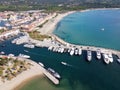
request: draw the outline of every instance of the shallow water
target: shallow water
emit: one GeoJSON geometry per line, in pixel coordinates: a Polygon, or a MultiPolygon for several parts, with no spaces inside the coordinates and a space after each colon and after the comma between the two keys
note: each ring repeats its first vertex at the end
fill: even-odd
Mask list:
{"type": "Polygon", "coordinates": [[[94,10],[83,12],[77,12],[69,15],[65,17],[60,21],[55,30],[54,33],[55,34],[66,41],[72,43],[77,44],[98,46],[106,48],[110,48],[120,50],[120,28],[120,16],[119,18],[120,13],[120,9],[116,10],[94,10]]]}

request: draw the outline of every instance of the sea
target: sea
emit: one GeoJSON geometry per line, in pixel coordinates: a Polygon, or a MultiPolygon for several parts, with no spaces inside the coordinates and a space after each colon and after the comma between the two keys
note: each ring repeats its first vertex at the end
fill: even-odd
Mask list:
{"type": "MultiPolygon", "coordinates": [[[[20,86],[19,90],[120,90],[120,63],[117,62],[117,56],[113,55],[114,59],[114,62],[107,65],[103,62],[103,56],[101,60],[97,60],[96,57],[96,53],[92,51],[92,61],[90,62],[87,61],[87,56],[86,51],[83,51],[81,56],[70,56],[69,53],[57,53],[52,51],[48,51],[48,49],[46,48],[39,48],[37,47],[33,49],[29,49],[22,46],[24,45],[16,45],[11,43],[11,41],[11,40],[15,39],[13,38],[10,39],[3,42],[0,42],[0,51],[4,51],[7,54],[13,53],[11,54],[19,55],[19,53],[24,53],[22,54],[30,55],[31,59],[35,61],[36,62],[42,62],[45,66],[47,68],[49,67],[53,69],[58,72],[61,76],[60,83],[59,85],[54,85],[47,77],[43,76],[37,77],[25,83],[23,84],[25,85],[20,86]],[[60,64],[62,63],[60,62],[65,62],[68,64],[66,65],[60,64]]],[[[106,9],[108,10],[92,10],[84,12],[76,12],[65,17],[58,23],[53,33],[62,39],[68,42],[80,45],[90,45],[97,46],[119,50],[120,50],[120,19],[119,14],[120,16],[120,10],[106,9]]]]}

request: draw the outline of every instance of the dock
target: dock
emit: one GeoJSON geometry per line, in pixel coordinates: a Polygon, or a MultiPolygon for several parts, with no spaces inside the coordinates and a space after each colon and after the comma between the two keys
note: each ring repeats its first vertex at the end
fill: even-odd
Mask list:
{"type": "Polygon", "coordinates": [[[51,74],[44,68],[41,66],[40,67],[44,75],[56,85],[60,84],[59,83],[59,80],[56,78],[51,74]]]}
{"type": "Polygon", "coordinates": [[[82,48],[80,49],[84,50],[97,51],[98,49],[102,52],[100,53],[111,53],[118,56],[120,59],[120,51],[118,50],[106,48],[99,47],[95,46],[91,46],[79,45],[71,44],[67,42],[66,42],[58,37],[58,36],[52,34],[52,35],[56,41],[60,43],[68,48],[75,47],[82,48]]]}

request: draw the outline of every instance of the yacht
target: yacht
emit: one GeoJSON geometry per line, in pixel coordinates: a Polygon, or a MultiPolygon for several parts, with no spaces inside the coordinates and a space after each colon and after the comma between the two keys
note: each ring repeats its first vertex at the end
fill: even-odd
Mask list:
{"type": "Polygon", "coordinates": [[[78,49],[76,47],[75,51],[75,55],[79,54],[78,53],[78,49]]]}
{"type": "Polygon", "coordinates": [[[0,54],[5,54],[5,52],[1,51],[0,54]]]}
{"type": "Polygon", "coordinates": [[[10,57],[14,57],[16,55],[12,54],[7,55],[10,57]]]}
{"type": "Polygon", "coordinates": [[[89,49],[87,52],[87,60],[90,61],[91,61],[92,57],[92,53],[89,49]]]}
{"type": "Polygon", "coordinates": [[[113,62],[113,57],[111,53],[107,54],[111,63],[113,62]]]}
{"type": "Polygon", "coordinates": [[[64,48],[61,48],[61,53],[65,52],[64,51],[64,48]]]}
{"type": "Polygon", "coordinates": [[[34,48],[35,46],[31,44],[25,44],[24,47],[30,48],[34,48]]]}
{"type": "Polygon", "coordinates": [[[104,53],[103,55],[104,61],[107,65],[108,64],[110,63],[108,55],[104,53]]]}
{"type": "Polygon", "coordinates": [[[38,62],[39,65],[43,67],[44,67],[44,64],[40,62],[38,62]]]}
{"type": "Polygon", "coordinates": [[[120,59],[117,59],[118,63],[120,63],[120,59]]]}
{"type": "Polygon", "coordinates": [[[72,48],[70,52],[71,57],[74,53],[74,48],[72,48]]]}
{"type": "Polygon", "coordinates": [[[52,50],[53,48],[51,45],[48,49],[48,50],[52,50]]]}
{"type": "Polygon", "coordinates": [[[18,56],[18,57],[25,58],[30,58],[30,56],[23,54],[20,53],[18,56]]]}
{"type": "Polygon", "coordinates": [[[96,52],[97,58],[97,59],[101,59],[101,53],[99,48],[96,52]]]}
{"type": "Polygon", "coordinates": [[[49,73],[50,73],[56,78],[60,79],[62,77],[60,75],[51,68],[49,68],[47,69],[49,73]]]}
{"type": "Polygon", "coordinates": [[[78,51],[79,56],[80,55],[82,54],[82,50],[80,48],[78,51]]]}

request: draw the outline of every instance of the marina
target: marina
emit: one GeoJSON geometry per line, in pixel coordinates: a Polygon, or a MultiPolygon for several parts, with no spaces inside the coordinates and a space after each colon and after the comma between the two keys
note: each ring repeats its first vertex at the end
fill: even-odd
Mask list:
{"type": "Polygon", "coordinates": [[[100,55],[102,54],[104,58],[104,60],[108,65],[108,61],[112,63],[113,61],[113,59],[112,54],[117,55],[120,59],[120,52],[115,50],[109,49],[98,47],[89,46],[77,45],[71,44],[66,42],[54,35],[52,40],[47,40],[41,41],[33,40],[29,37],[27,33],[25,34],[23,35],[25,36],[20,36],[20,37],[13,40],[12,43],[14,42],[18,45],[19,44],[27,43],[23,45],[25,46],[24,47],[30,48],[39,47],[47,47],[48,49],[48,50],[58,53],[69,53],[70,56],[74,56],[72,55],[78,56],[82,55],[82,51],[84,50],[87,51],[87,55],[86,57],[88,61],[91,61],[92,59],[92,53],[93,51],[96,52],[96,57],[97,59],[101,59],[102,56],[100,55]]]}

